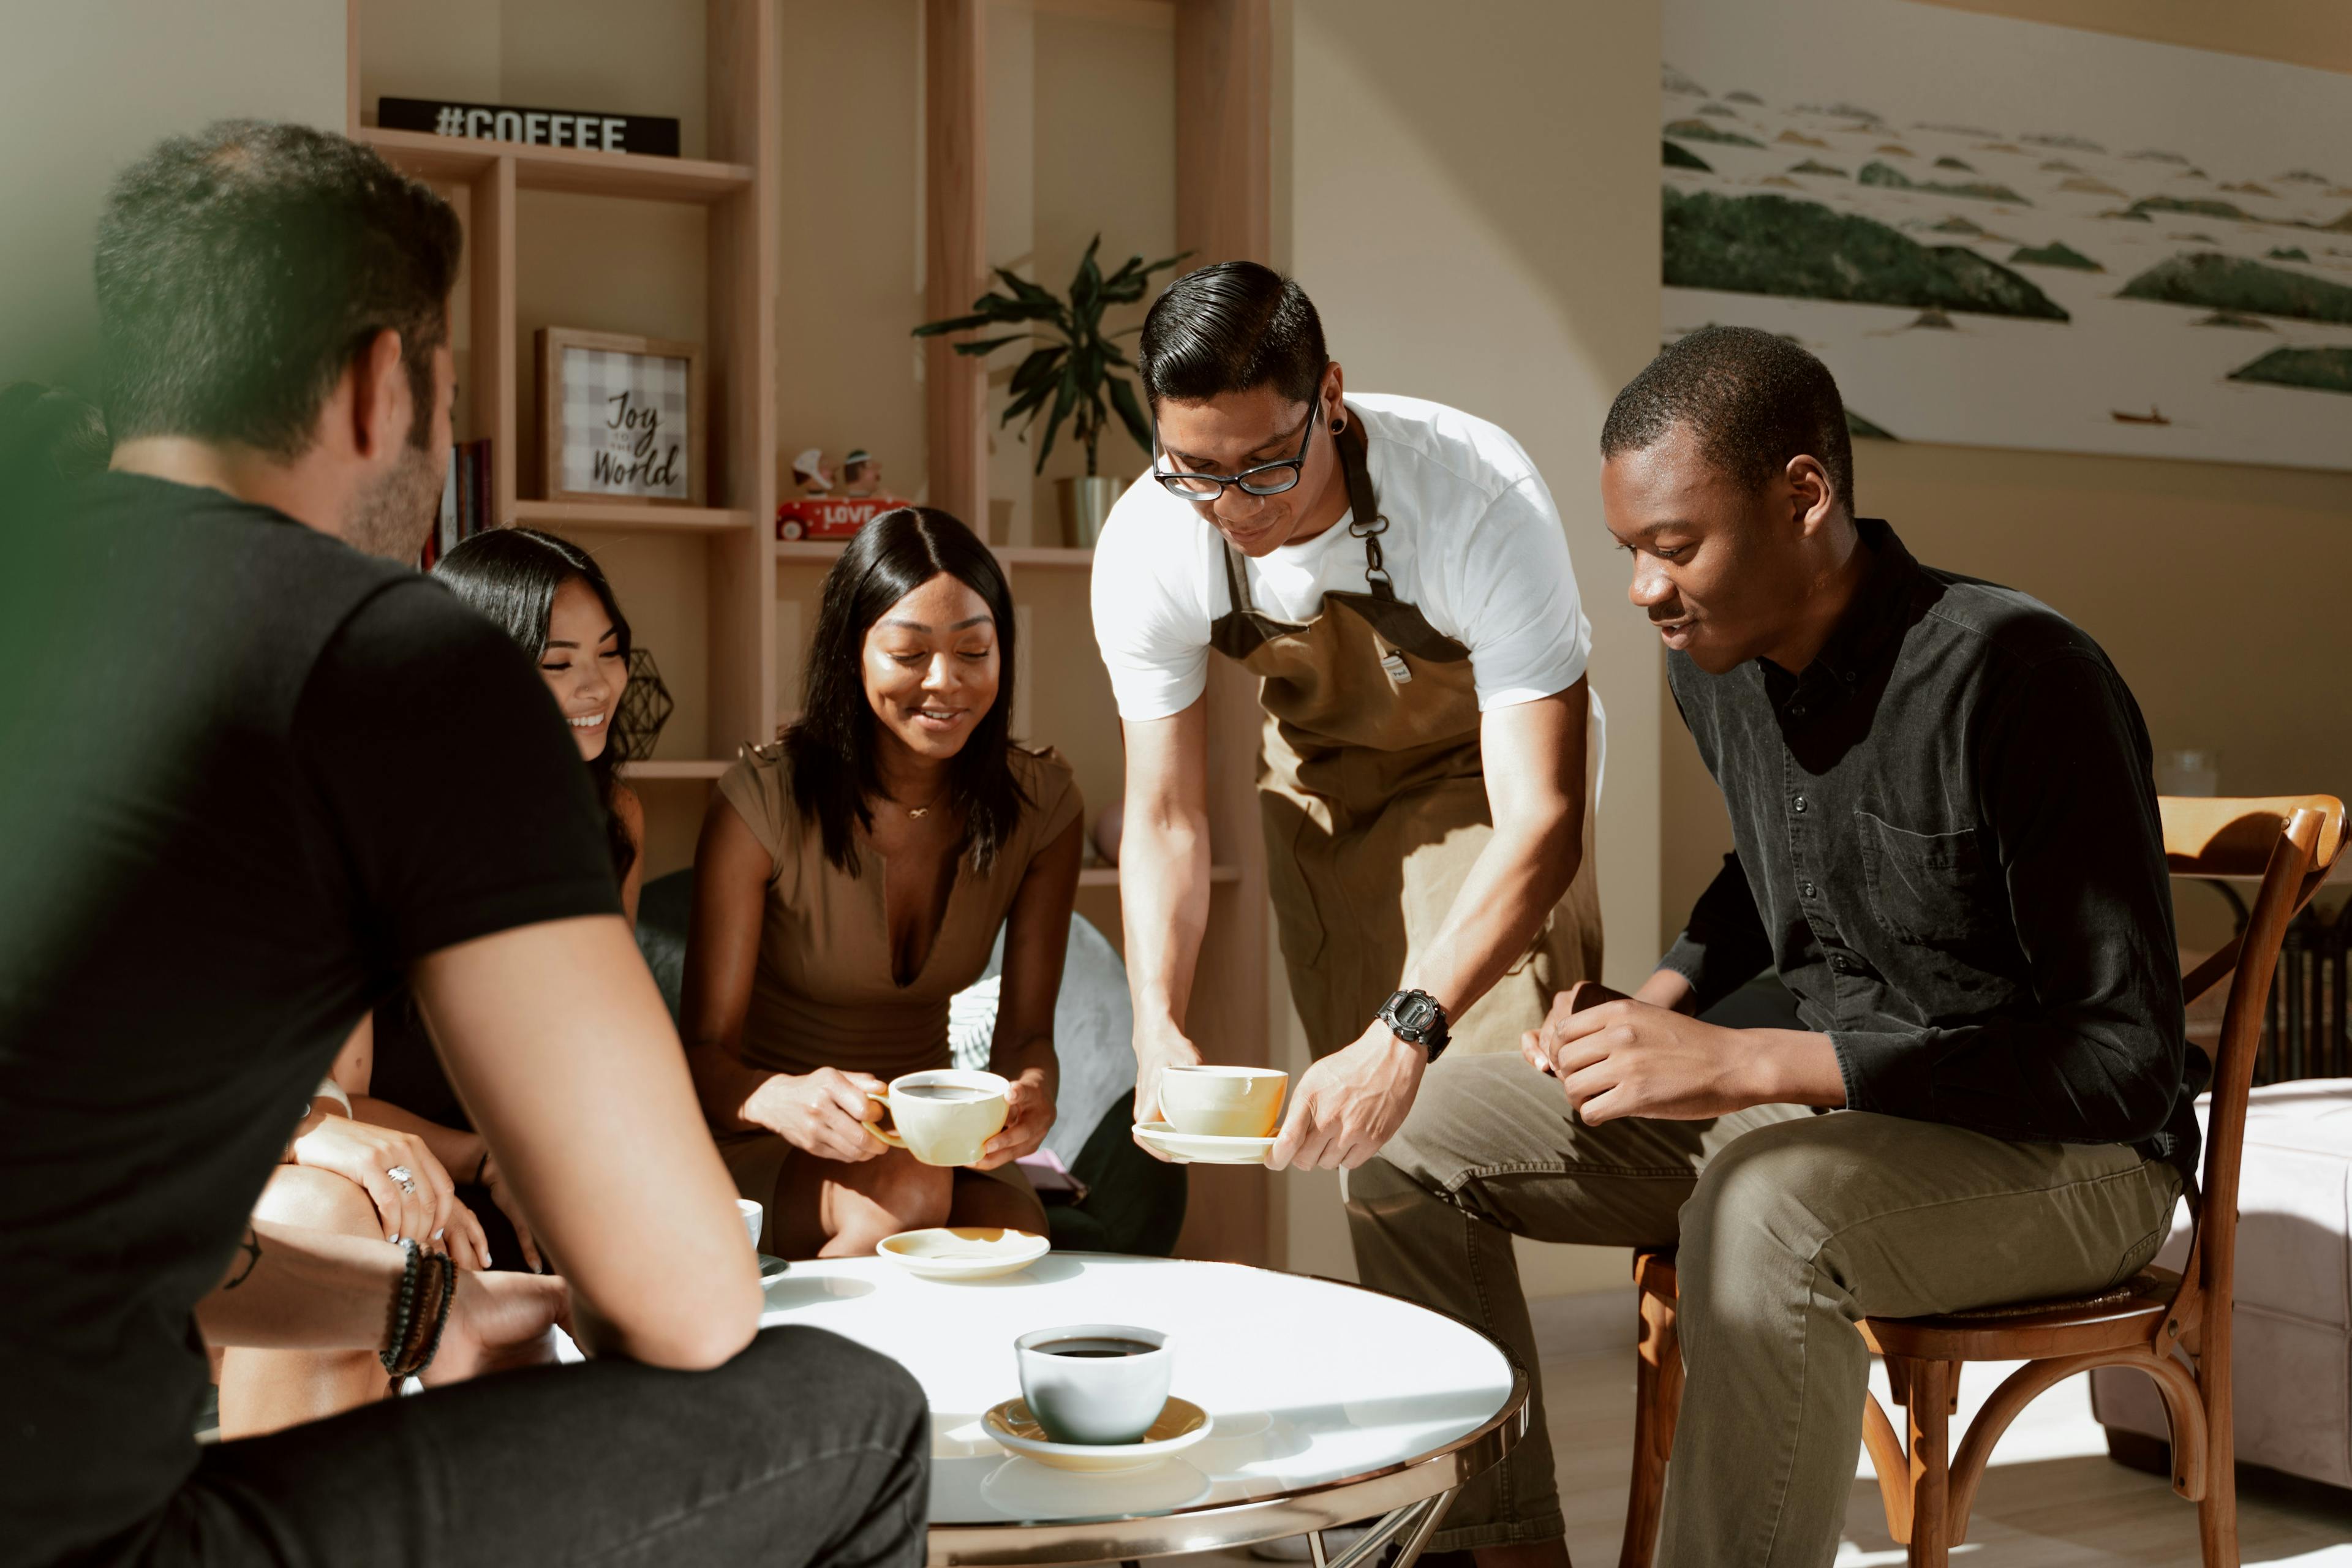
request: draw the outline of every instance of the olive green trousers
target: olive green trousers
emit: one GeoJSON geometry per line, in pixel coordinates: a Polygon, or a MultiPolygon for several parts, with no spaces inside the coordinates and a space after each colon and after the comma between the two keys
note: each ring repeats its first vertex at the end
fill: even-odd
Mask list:
{"type": "Polygon", "coordinates": [[[1833,1562],[1857,1462],[1870,1356],[1853,1325],[1863,1317],[1921,1315],[2105,1289],[2145,1266],[2167,1234],[2180,1183],[2176,1172],[2124,1146],[2012,1142],[1957,1128],[1865,1112],[1759,1107],[1707,1122],[1628,1121],[1584,1127],[1570,1115],[1559,1086],[1514,1056],[1441,1059],[1429,1072],[1410,1118],[1380,1156],[1348,1176],[1348,1213],[1361,1281],[1476,1325],[1505,1346],[1538,1386],[1528,1437],[1510,1459],[1465,1487],[1434,1544],[1441,1551],[1559,1538],[1563,1532],[1532,1330],[1510,1237],[1619,1246],[1678,1246],[1679,1330],[1686,1378],[1666,1484],[1660,1568],[1820,1567],[1833,1562]]]}

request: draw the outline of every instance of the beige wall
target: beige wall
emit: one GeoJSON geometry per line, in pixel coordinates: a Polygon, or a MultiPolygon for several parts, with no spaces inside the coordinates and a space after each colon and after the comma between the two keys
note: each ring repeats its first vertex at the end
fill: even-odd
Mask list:
{"type": "MultiPolygon", "coordinates": [[[[1596,638],[1591,677],[1609,710],[1607,777],[1598,839],[1610,975],[1622,981],[1643,972],[1657,921],[1658,766],[1662,668],[1650,634],[1622,596],[1622,567],[1613,559],[1597,511],[1595,435],[1611,396],[1655,352],[1659,310],[1656,155],[1657,4],[1498,0],[1438,13],[1414,0],[1292,0],[1287,10],[1286,165],[1287,264],[1316,300],[1351,387],[1429,396],[1498,422],[1517,435],[1543,471],[1559,506],[1596,638]]],[[[1284,1176],[1292,1265],[1336,1274],[1349,1268],[1333,1181],[1284,1176]]],[[[1623,1255],[1599,1249],[1526,1248],[1522,1259],[1532,1295],[1621,1283],[1623,1255]]]]}
{"type": "MultiPolygon", "coordinates": [[[[2338,586],[2352,577],[2352,473],[1863,441],[1856,444],[1856,500],[1864,514],[1887,517],[1922,561],[2028,591],[2072,617],[2103,644],[2140,700],[2157,750],[2208,746],[2221,752],[2221,787],[2227,792],[2352,791],[2352,731],[2327,695],[2352,666],[2352,616],[2336,602],[2338,586]]],[[[2164,0],[1948,0],[1954,7],[2352,71],[2352,9],[2286,0],[2240,0],[2227,6],[2164,0]]],[[[1668,940],[1730,846],[1725,810],[1668,699],[1664,699],[1659,941],[1668,940]]],[[[2183,942],[2213,946],[2228,932],[2218,900],[2193,892],[2180,902],[2183,942]]],[[[2352,401],[2347,401],[2347,451],[2352,451],[2352,401]]]]}
{"type": "Polygon", "coordinates": [[[9,207],[0,229],[0,279],[6,279],[0,314],[0,383],[23,377],[69,383],[95,395],[90,247],[104,194],[118,172],[159,139],[231,116],[289,120],[340,130],[345,121],[345,8],[316,0],[239,0],[234,5],[191,5],[183,0],[76,0],[76,4],[17,5],[8,7],[5,47],[0,47],[0,96],[10,133],[0,146],[0,185],[9,207]]]}

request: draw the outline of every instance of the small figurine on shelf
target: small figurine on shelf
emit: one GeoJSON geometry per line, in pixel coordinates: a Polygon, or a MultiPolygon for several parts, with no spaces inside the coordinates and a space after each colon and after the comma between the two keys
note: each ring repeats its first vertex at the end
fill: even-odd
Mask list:
{"type": "Polygon", "coordinates": [[[803,491],[801,499],[782,501],[777,513],[777,538],[786,541],[845,539],[880,513],[909,503],[903,499],[883,493],[880,461],[868,448],[854,447],[845,458],[841,470],[844,488],[839,497],[833,494],[833,472],[824,465],[822,448],[809,447],[793,459],[793,479],[803,491]]]}
{"type": "Polygon", "coordinates": [[[821,448],[813,447],[803,451],[793,460],[793,479],[804,496],[813,499],[829,496],[833,487],[833,471],[825,465],[821,448]]]}
{"type": "Polygon", "coordinates": [[[849,498],[866,499],[882,495],[881,465],[868,449],[860,447],[852,449],[845,458],[842,469],[844,494],[849,498]]]}

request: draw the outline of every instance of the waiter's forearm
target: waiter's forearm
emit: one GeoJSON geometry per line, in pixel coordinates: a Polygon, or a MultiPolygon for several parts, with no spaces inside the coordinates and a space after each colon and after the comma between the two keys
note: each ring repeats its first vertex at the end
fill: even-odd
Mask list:
{"type": "Polygon", "coordinates": [[[1515,828],[1498,827],[1475,862],[1435,939],[1413,957],[1400,983],[1403,988],[1424,990],[1444,1006],[1449,1018],[1458,1020],[1525,953],[1580,870],[1582,841],[1580,811],[1515,828]]]}
{"type": "Polygon", "coordinates": [[[1211,882],[1211,852],[1205,816],[1173,808],[1143,806],[1130,798],[1121,837],[1119,869],[1125,955],[1138,1030],[1166,1026],[1181,1029],[1207,917],[1211,882]]]}

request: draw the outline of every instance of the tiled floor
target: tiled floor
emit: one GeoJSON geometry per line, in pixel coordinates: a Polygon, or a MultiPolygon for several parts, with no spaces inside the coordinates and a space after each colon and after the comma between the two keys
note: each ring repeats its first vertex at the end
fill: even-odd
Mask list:
{"type": "MultiPolygon", "coordinates": [[[[2077,1378],[2046,1394],[2020,1418],[1997,1451],[1979,1494],[1969,1541],[1953,1553],[1953,1563],[1994,1568],[2193,1568],[2200,1563],[2195,1508],[2174,1496],[2161,1479],[2118,1467],[2106,1458],[2101,1430],[2090,1415],[2086,1381],[2077,1378]]],[[[1572,1560],[1578,1568],[1614,1568],[1623,1521],[1633,1384],[1633,1357],[1629,1350],[1546,1363],[1544,1372],[1572,1560]]],[[[2240,1481],[2242,1561],[2315,1568],[2352,1568],[2352,1495],[2248,1471],[2240,1481]]],[[[1876,1485],[1865,1460],[1858,1467],[1839,1568],[1869,1568],[1904,1563],[1906,1553],[1886,1535],[1876,1485]]],[[[1988,1364],[1968,1368],[1955,1434],[2010,1368],[1988,1364]]],[[[1248,1559],[1203,1555],[1201,1568],[1264,1568],[1248,1559]]],[[[1874,1372],[1876,1392],[1887,1402],[1883,1374],[1874,1372]]]]}

